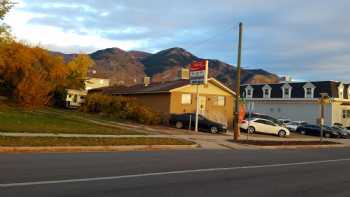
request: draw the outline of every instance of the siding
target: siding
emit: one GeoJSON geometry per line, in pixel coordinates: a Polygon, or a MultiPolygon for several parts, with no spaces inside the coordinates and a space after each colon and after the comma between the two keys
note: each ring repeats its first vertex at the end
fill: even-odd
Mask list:
{"type": "MultiPolygon", "coordinates": [[[[227,128],[232,128],[233,122],[233,97],[228,95],[225,96],[225,105],[223,106],[219,106],[215,105],[216,97],[218,95],[210,94],[200,94],[200,96],[204,96],[206,99],[206,105],[204,115],[208,118],[215,121],[220,122],[227,125],[229,127],[227,128]]],[[[173,113],[177,114],[186,113],[195,113],[196,109],[196,93],[191,93],[191,104],[181,104],[181,100],[182,94],[185,92],[172,92],[171,97],[171,103],[170,112],[173,113]]]]}
{"type": "MultiPolygon", "coordinates": [[[[156,93],[154,94],[141,94],[129,95],[126,97],[131,97],[136,98],[139,102],[148,106],[154,110],[155,111],[162,113],[166,115],[169,115],[170,105],[170,93],[156,93]]],[[[125,96],[127,95],[122,95],[125,96]]]]}
{"type": "MultiPolygon", "coordinates": [[[[320,116],[320,105],[316,103],[303,103],[299,102],[299,103],[284,101],[274,101],[273,103],[269,103],[262,101],[254,101],[254,111],[257,113],[267,114],[276,118],[287,118],[296,121],[300,120],[305,121],[312,124],[318,124],[317,120],[320,116]]],[[[332,113],[333,109],[331,104],[325,105],[325,125],[332,125],[333,121],[332,118],[332,113]]]]}

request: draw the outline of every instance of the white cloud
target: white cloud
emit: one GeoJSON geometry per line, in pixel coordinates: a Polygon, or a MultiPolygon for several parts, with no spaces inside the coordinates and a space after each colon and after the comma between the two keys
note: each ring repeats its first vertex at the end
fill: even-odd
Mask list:
{"type": "MultiPolygon", "coordinates": [[[[72,31],[63,31],[62,28],[46,25],[32,24],[28,22],[32,19],[35,18],[45,17],[45,14],[36,14],[27,12],[19,11],[15,11],[8,15],[5,21],[6,23],[11,24],[12,32],[16,38],[26,41],[32,44],[39,44],[50,49],[54,48],[58,48],[62,50],[62,52],[84,52],[89,53],[94,51],[85,51],[91,49],[92,50],[105,48],[112,47],[118,47],[122,49],[127,50],[140,47],[146,44],[147,41],[143,41],[125,40],[121,41],[108,39],[102,37],[98,34],[84,30],[85,34],[81,35],[72,31]],[[77,47],[76,49],[72,48],[72,46],[77,47]]],[[[83,16],[76,19],[78,21],[82,21],[84,20],[83,16]]],[[[130,29],[129,29],[124,30],[129,33],[130,29]]]]}

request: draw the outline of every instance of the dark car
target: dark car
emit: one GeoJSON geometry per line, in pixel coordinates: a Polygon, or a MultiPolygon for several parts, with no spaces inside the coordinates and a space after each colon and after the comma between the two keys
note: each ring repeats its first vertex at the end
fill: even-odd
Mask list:
{"type": "MultiPolygon", "coordinates": [[[[302,133],[300,134],[307,135],[320,136],[321,131],[321,127],[319,125],[305,124],[297,128],[297,132],[302,133]]],[[[335,130],[329,127],[325,126],[323,126],[323,136],[327,138],[334,137],[332,138],[337,138],[341,136],[338,131],[335,130]]]]}
{"type": "MultiPolygon", "coordinates": [[[[184,114],[172,114],[170,118],[169,123],[177,128],[182,129],[190,129],[188,128],[194,129],[195,127],[195,114],[193,113],[188,113],[184,114]]],[[[203,131],[214,133],[225,132],[227,131],[227,127],[224,125],[220,123],[215,122],[199,114],[198,119],[198,130],[203,131]]]]}
{"type": "Polygon", "coordinates": [[[339,133],[340,137],[345,138],[350,138],[350,134],[349,130],[348,130],[345,128],[338,126],[335,126],[331,127],[331,128],[339,133]]]}

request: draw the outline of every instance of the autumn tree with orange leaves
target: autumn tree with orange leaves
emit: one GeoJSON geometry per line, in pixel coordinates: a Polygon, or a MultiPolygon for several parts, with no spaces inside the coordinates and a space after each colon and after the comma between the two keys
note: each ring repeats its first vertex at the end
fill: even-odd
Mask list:
{"type": "Polygon", "coordinates": [[[83,84],[82,82],[86,77],[87,70],[90,65],[93,65],[93,61],[86,55],[79,55],[69,62],[70,63],[65,64],[63,57],[57,55],[53,55],[46,50],[38,47],[31,47],[22,43],[12,42],[10,43],[2,44],[0,47],[0,80],[2,80],[2,86],[1,91],[11,97],[17,102],[23,106],[32,107],[48,105],[52,103],[55,94],[59,91],[63,91],[67,88],[83,88],[83,84]]]}

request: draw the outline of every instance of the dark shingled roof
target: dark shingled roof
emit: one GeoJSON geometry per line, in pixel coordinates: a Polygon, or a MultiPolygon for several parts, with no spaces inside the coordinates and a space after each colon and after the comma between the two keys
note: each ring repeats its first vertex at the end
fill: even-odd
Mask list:
{"type": "Polygon", "coordinates": [[[177,81],[172,81],[160,83],[152,83],[147,86],[143,84],[139,84],[131,87],[119,86],[100,88],[90,90],[89,93],[97,92],[101,92],[107,94],[113,94],[117,95],[124,94],[137,94],[158,93],[166,93],[170,92],[170,90],[187,85],[189,84],[189,80],[175,80],[177,81]]]}
{"type": "MultiPolygon", "coordinates": [[[[312,82],[288,82],[288,83],[292,88],[291,98],[304,98],[305,95],[303,86],[307,83],[312,83],[315,87],[314,94],[314,98],[319,98],[321,97],[320,93],[328,93],[329,96],[333,98],[337,98],[338,96],[338,86],[339,86],[341,82],[333,81],[316,81],[312,82]]],[[[253,98],[263,98],[263,91],[262,89],[265,84],[247,84],[241,86],[241,94],[245,93],[245,88],[249,85],[254,88],[253,93],[253,98]]],[[[268,85],[272,88],[271,91],[271,98],[282,98],[282,86],[286,83],[277,83],[275,84],[266,84],[268,85]]],[[[344,84],[344,98],[348,100],[348,91],[347,91],[350,84],[344,84]]]]}

